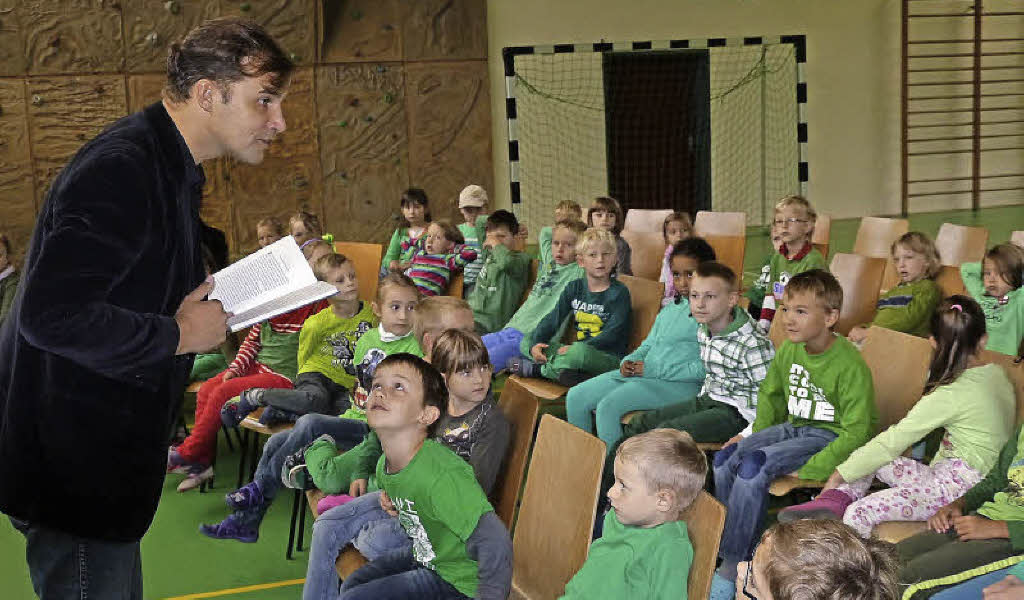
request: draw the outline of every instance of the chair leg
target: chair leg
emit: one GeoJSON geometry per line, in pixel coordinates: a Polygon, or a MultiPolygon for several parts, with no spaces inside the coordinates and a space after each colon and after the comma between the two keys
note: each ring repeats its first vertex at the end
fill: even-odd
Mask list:
{"type": "Polygon", "coordinates": [[[222,429],[224,432],[228,447],[230,451],[234,452],[234,445],[231,436],[230,428],[222,425],[222,429]]]}
{"type": "Polygon", "coordinates": [[[307,511],[304,501],[304,494],[302,490],[296,489],[295,494],[296,503],[299,505],[299,517],[297,541],[296,548],[299,552],[303,552],[303,546],[306,515],[307,511]]]}
{"type": "Polygon", "coordinates": [[[254,480],[259,459],[261,455],[260,448],[261,435],[251,435],[252,443],[249,455],[249,474],[247,482],[254,480]]]}
{"type": "Polygon", "coordinates": [[[241,488],[244,482],[243,481],[246,470],[246,463],[248,451],[248,440],[250,433],[247,429],[243,430],[240,445],[240,452],[238,476],[236,489],[241,488]]]}
{"type": "Polygon", "coordinates": [[[296,524],[298,517],[298,513],[300,500],[298,495],[294,495],[291,514],[289,533],[286,549],[286,559],[289,560],[293,559],[292,552],[296,530],[296,524]]]}

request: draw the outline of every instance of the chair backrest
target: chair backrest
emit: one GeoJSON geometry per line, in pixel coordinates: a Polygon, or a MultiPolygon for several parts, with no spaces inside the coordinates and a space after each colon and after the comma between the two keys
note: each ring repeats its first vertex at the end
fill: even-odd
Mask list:
{"type": "Polygon", "coordinates": [[[723,236],[705,235],[701,236],[715,250],[716,261],[727,266],[736,274],[737,290],[742,290],[742,283],[744,270],[746,236],[723,236]]]}
{"type": "Polygon", "coordinates": [[[451,277],[446,295],[448,295],[457,298],[462,298],[464,294],[464,274],[460,271],[451,277]]]}
{"type": "Polygon", "coordinates": [[[881,285],[881,289],[889,289],[899,281],[894,267],[891,262],[891,244],[910,229],[907,219],[900,219],[876,217],[862,217],[854,243],[853,253],[860,255],[885,259],[887,264],[881,285]]]}
{"type": "Polygon", "coordinates": [[[372,301],[376,296],[379,273],[383,252],[383,245],[374,243],[350,242],[339,241],[334,244],[335,252],[340,253],[353,262],[356,272],[360,299],[372,301]]]}
{"type": "Polygon", "coordinates": [[[726,508],[706,491],[701,492],[680,518],[686,522],[688,535],[694,551],[688,582],[687,598],[694,600],[706,600],[709,596],[712,577],[715,570],[720,541],[726,516],[726,508]]]}
{"type": "Polygon", "coordinates": [[[958,294],[966,294],[966,289],[961,276],[959,266],[943,265],[935,279],[942,293],[943,298],[958,294]]]}
{"type": "Polygon", "coordinates": [[[992,351],[986,350],[981,353],[980,360],[983,364],[995,363],[1001,365],[1004,369],[1014,385],[1017,409],[1016,414],[1016,423],[1024,422],[1024,362],[1017,362],[1015,357],[992,351]]]}
{"type": "Polygon", "coordinates": [[[876,310],[880,286],[886,263],[884,259],[854,254],[836,253],[833,258],[829,269],[838,280],[843,290],[843,302],[839,320],[835,330],[846,336],[854,326],[868,323],[872,320],[876,310]]]}
{"type": "Polygon", "coordinates": [[[932,348],[926,339],[880,327],[871,327],[861,349],[861,353],[872,374],[875,393],[875,401],[879,411],[879,432],[901,420],[920,398],[926,381],[932,348]]]}
{"type": "Polygon", "coordinates": [[[605,444],[597,438],[549,414],[544,414],[541,419],[529,468],[513,539],[513,591],[521,597],[551,599],[561,596],[567,583],[583,564],[589,549],[596,512],[605,453],[605,444]]]}
{"type": "Polygon", "coordinates": [[[729,212],[699,211],[696,215],[694,226],[696,235],[703,237],[710,236],[746,236],[746,212],[729,212]]]}
{"type": "Polygon", "coordinates": [[[634,276],[656,281],[660,278],[666,245],[662,233],[623,230],[620,235],[631,247],[631,265],[634,276]]]}
{"type": "Polygon", "coordinates": [[[492,494],[495,504],[495,512],[510,531],[514,531],[515,511],[521,489],[527,461],[538,417],[539,405],[537,399],[525,390],[513,377],[505,382],[499,402],[502,412],[512,427],[511,439],[500,474],[492,494]]]}
{"type": "Polygon", "coordinates": [[[659,282],[633,276],[619,275],[618,278],[629,290],[631,298],[631,326],[628,347],[630,352],[636,349],[643,341],[649,333],[660,310],[665,286],[659,282]]]}
{"type": "Polygon", "coordinates": [[[664,221],[667,216],[674,211],[671,209],[628,209],[625,217],[623,229],[635,232],[653,232],[662,233],[664,221]]]}
{"type": "Polygon", "coordinates": [[[823,214],[818,214],[816,220],[814,229],[811,240],[812,244],[822,255],[827,261],[830,245],[830,234],[832,221],[831,216],[823,214]]]}
{"type": "Polygon", "coordinates": [[[957,266],[966,262],[981,262],[987,249],[989,234],[987,228],[962,226],[944,222],[939,229],[935,242],[942,264],[957,266]]]}
{"type": "MultiPolygon", "coordinates": [[[[775,315],[772,321],[768,332],[768,336],[776,350],[778,349],[787,338],[784,328],[783,318],[781,310],[778,310],[775,315]]],[[[778,308],[781,309],[781,302],[778,308]]]]}
{"type": "Polygon", "coordinates": [[[530,263],[527,283],[519,302],[519,306],[525,303],[536,281],[539,270],[539,261],[536,259],[532,259],[530,263]]]}
{"type": "Polygon", "coordinates": [[[1011,233],[1010,242],[1018,245],[1019,246],[1024,247],[1024,230],[1019,231],[1014,231],[1011,233]]]}

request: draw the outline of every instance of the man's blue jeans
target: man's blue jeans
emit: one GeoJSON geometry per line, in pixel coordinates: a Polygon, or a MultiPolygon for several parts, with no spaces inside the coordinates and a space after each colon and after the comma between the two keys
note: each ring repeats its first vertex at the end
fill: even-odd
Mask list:
{"type": "Polygon", "coordinates": [[[467,597],[433,571],[414,561],[411,548],[393,552],[375,560],[356,571],[342,585],[339,600],[406,600],[412,598],[420,600],[463,600],[467,597]]]}
{"type": "Polygon", "coordinates": [[[142,567],[139,542],[114,542],[83,538],[12,518],[11,523],[26,537],[26,556],[34,591],[41,600],[57,600],[95,598],[107,600],[141,600],[143,596],[142,567]]]}
{"type": "Polygon", "coordinates": [[[380,492],[373,492],[356,498],[349,502],[326,511],[317,518],[313,526],[313,536],[309,552],[306,581],[303,591],[303,600],[321,600],[337,598],[339,580],[335,568],[335,562],[339,553],[347,544],[352,543],[368,560],[373,561],[397,551],[411,552],[411,541],[396,518],[389,516],[380,506],[380,492]]]}
{"type": "Polygon", "coordinates": [[[715,496],[728,508],[719,554],[724,561],[735,563],[749,559],[749,554],[762,524],[770,485],[775,478],[796,471],[838,436],[833,432],[815,427],[795,427],[788,422],[761,430],[716,453],[714,459],[715,496]]]}

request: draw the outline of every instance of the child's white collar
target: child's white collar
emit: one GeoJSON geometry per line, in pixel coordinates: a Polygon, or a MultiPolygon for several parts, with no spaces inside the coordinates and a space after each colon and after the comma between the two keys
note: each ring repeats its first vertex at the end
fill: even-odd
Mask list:
{"type": "Polygon", "coordinates": [[[3,280],[14,272],[14,268],[13,264],[12,264],[2,271],[0,271],[0,280],[3,280]]]}
{"type": "Polygon", "coordinates": [[[392,342],[400,340],[405,338],[412,334],[411,330],[407,333],[401,336],[389,333],[384,328],[383,323],[379,323],[378,329],[380,336],[382,342],[392,342]]]}

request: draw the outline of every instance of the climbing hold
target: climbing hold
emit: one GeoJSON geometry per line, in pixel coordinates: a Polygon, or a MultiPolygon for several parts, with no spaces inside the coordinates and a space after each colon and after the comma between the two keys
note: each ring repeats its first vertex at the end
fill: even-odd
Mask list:
{"type": "Polygon", "coordinates": [[[355,107],[359,106],[360,102],[359,98],[354,98],[349,101],[349,106],[354,107],[355,107]]]}
{"type": "Polygon", "coordinates": [[[387,72],[387,68],[383,65],[377,65],[376,68],[376,72],[381,73],[387,72]]]}
{"type": "Polygon", "coordinates": [[[155,47],[159,47],[159,38],[158,34],[154,31],[145,36],[145,40],[150,46],[155,47]]]}
{"type": "Polygon", "coordinates": [[[243,2],[239,7],[242,12],[246,12],[250,11],[252,7],[250,3],[248,2],[243,2]]]}
{"type": "Polygon", "coordinates": [[[346,120],[342,120],[337,123],[338,128],[339,127],[344,128],[348,126],[348,121],[346,120]]]}
{"type": "Polygon", "coordinates": [[[293,62],[299,62],[300,58],[296,53],[293,52],[289,54],[290,60],[293,62]]]}
{"type": "Polygon", "coordinates": [[[383,101],[387,104],[392,104],[394,101],[394,95],[390,92],[386,92],[383,97],[383,101]]]}
{"type": "Polygon", "coordinates": [[[34,106],[41,106],[45,101],[42,96],[38,95],[34,95],[31,101],[34,106]]]}
{"type": "Polygon", "coordinates": [[[367,115],[364,117],[364,121],[369,123],[374,121],[374,117],[371,115],[367,115]]]}
{"type": "Polygon", "coordinates": [[[169,0],[164,3],[165,9],[172,14],[176,15],[180,13],[181,9],[180,3],[176,0],[169,0]]]}

